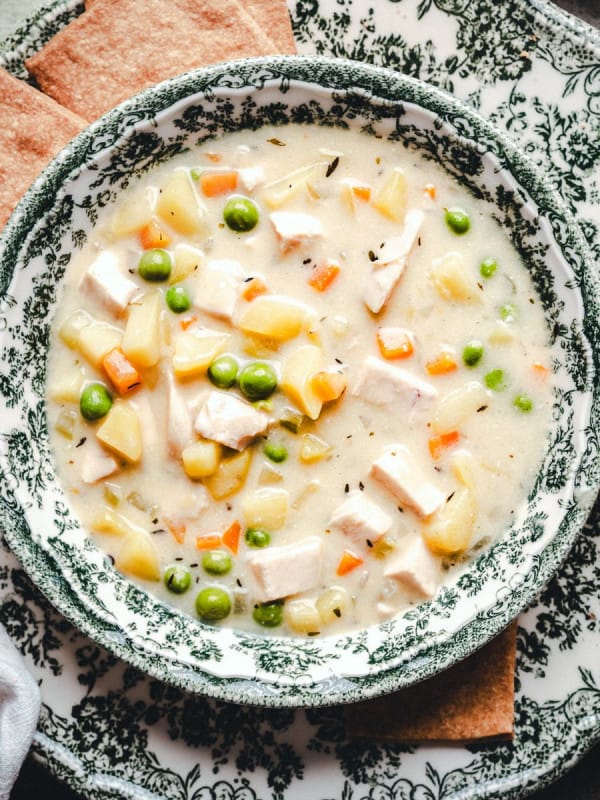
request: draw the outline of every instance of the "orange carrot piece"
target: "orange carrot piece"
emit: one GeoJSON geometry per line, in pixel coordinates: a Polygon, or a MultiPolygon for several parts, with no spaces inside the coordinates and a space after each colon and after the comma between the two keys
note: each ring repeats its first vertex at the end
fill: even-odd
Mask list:
{"type": "Polygon", "coordinates": [[[359,566],[363,563],[363,559],[357,556],[349,550],[344,550],[340,559],[336,572],[339,577],[347,574],[359,566]]]}
{"type": "Polygon", "coordinates": [[[203,193],[206,197],[213,197],[233,191],[237,188],[238,180],[237,172],[233,171],[222,172],[212,171],[206,171],[201,174],[200,179],[200,186],[203,193]]]}
{"type": "Polygon", "coordinates": [[[138,371],[125,355],[119,347],[115,347],[107,353],[102,362],[105,372],[118,393],[122,395],[126,394],[141,385],[142,379],[138,371]]]}
{"type": "Polygon", "coordinates": [[[140,238],[141,244],[144,249],[163,248],[168,246],[171,242],[171,238],[160,225],[157,220],[153,219],[140,230],[140,238]]]}
{"type": "Polygon", "coordinates": [[[371,187],[367,184],[357,183],[352,184],[352,191],[355,197],[365,202],[369,201],[371,197],[371,187]]]}
{"type": "Polygon", "coordinates": [[[320,371],[314,374],[311,380],[311,387],[320,400],[325,403],[339,398],[347,386],[347,380],[345,375],[335,372],[320,371]]]}
{"type": "Polygon", "coordinates": [[[214,163],[218,163],[222,160],[223,156],[219,153],[214,152],[210,151],[212,152],[207,152],[205,153],[205,157],[209,160],[214,163]]]}
{"type": "Polygon", "coordinates": [[[308,280],[309,285],[316,289],[317,291],[322,292],[328,289],[339,274],[341,270],[340,264],[334,260],[329,259],[313,269],[308,280]]]}
{"type": "Polygon", "coordinates": [[[457,363],[453,355],[447,351],[442,351],[437,357],[427,362],[425,366],[429,375],[437,375],[446,374],[457,369],[457,363]]]}
{"type": "Polygon", "coordinates": [[[222,535],[222,543],[230,549],[233,554],[237,554],[238,550],[241,531],[241,526],[238,521],[234,521],[222,535]]]}
{"type": "Polygon", "coordinates": [[[186,330],[196,322],[198,321],[198,317],[195,315],[187,315],[180,320],[180,326],[182,330],[186,330]]]}
{"type": "Polygon", "coordinates": [[[396,359],[407,358],[413,355],[414,350],[413,338],[409,332],[398,328],[396,329],[379,329],[376,336],[378,345],[382,356],[387,359],[396,359]]]}
{"type": "Polygon", "coordinates": [[[260,295],[268,293],[269,289],[262,279],[259,277],[255,276],[245,284],[241,294],[246,301],[250,302],[260,295]]]}
{"type": "Polygon", "coordinates": [[[168,529],[173,536],[175,540],[178,544],[183,544],[185,537],[186,527],[184,523],[169,519],[165,519],[165,523],[168,529]]]}
{"type": "Polygon", "coordinates": [[[221,536],[217,534],[205,534],[196,537],[195,545],[198,550],[207,550],[219,548],[222,543],[221,536]]]}
{"type": "Polygon", "coordinates": [[[543,380],[547,378],[550,371],[548,367],[543,364],[539,362],[534,362],[532,366],[535,376],[543,380]]]}
{"type": "Polygon", "coordinates": [[[433,200],[435,200],[436,196],[436,189],[435,185],[428,183],[424,188],[425,193],[433,200]]]}
{"type": "Polygon", "coordinates": [[[450,432],[433,436],[428,440],[428,445],[431,457],[435,460],[438,460],[446,449],[458,443],[460,436],[459,432],[455,431],[450,432]]]}

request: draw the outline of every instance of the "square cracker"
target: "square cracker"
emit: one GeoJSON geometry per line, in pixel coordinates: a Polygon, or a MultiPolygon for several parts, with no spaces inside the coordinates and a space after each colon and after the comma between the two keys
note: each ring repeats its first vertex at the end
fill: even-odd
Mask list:
{"type": "Polygon", "coordinates": [[[84,121],[23,81],[15,78],[0,68],[0,162],[0,229],[4,226],[10,214],[25,191],[42,170],[64,145],[86,126],[84,121]]]}
{"type": "Polygon", "coordinates": [[[277,51],[276,45],[262,30],[238,0],[95,0],[89,9],[63,29],[39,52],[26,61],[26,66],[42,90],[62,105],[90,121],[142,89],[191,69],[225,59],[270,54],[277,51]]]}
{"type": "Polygon", "coordinates": [[[432,742],[476,742],[509,741],[513,736],[516,633],[517,624],[513,623],[501,634],[470,657],[432,678],[396,693],[345,707],[346,730],[349,736],[407,743],[432,742]]]}

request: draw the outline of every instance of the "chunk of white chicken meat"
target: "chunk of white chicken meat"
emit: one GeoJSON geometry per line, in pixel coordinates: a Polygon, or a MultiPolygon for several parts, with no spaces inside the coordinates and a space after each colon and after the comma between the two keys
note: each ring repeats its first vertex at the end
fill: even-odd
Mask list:
{"type": "Polygon", "coordinates": [[[421,398],[428,400],[437,397],[437,391],[433,385],[419,378],[404,368],[389,364],[373,356],[368,356],[363,363],[361,371],[352,393],[363,400],[372,404],[382,406],[391,406],[397,404],[399,400],[407,401],[409,406],[413,406],[421,398]]]}
{"type": "Polygon", "coordinates": [[[217,391],[210,391],[195,421],[194,427],[196,432],[207,439],[218,442],[226,446],[239,451],[245,448],[254,437],[266,431],[272,421],[268,415],[255,409],[249,404],[233,395],[217,391]]]}
{"type": "Polygon", "coordinates": [[[106,250],[99,253],[82,277],[79,287],[82,292],[90,296],[116,316],[121,315],[136,294],[140,291],[138,286],[123,273],[124,266],[120,255],[110,250],[106,250]]]}
{"type": "Polygon", "coordinates": [[[241,185],[247,192],[251,192],[265,181],[265,173],[263,167],[259,166],[253,166],[251,167],[243,167],[238,170],[238,178],[241,185]]]}
{"type": "Polygon", "coordinates": [[[364,290],[363,299],[369,310],[376,314],[387,304],[406,267],[410,253],[417,239],[424,217],[423,211],[416,209],[409,209],[406,214],[403,232],[400,236],[392,238],[385,243],[376,254],[376,259],[373,263],[364,290]]]}
{"type": "Polygon", "coordinates": [[[384,577],[395,579],[410,591],[414,592],[424,597],[432,597],[436,592],[441,580],[441,560],[432,554],[421,537],[417,535],[404,548],[388,558],[384,571],[384,577]]]}
{"type": "Polygon", "coordinates": [[[329,527],[339,530],[358,546],[366,547],[375,543],[391,530],[393,520],[374,502],[366,498],[363,492],[352,492],[346,501],[334,510],[329,523],[329,527]]]}
{"type": "Polygon", "coordinates": [[[119,468],[117,461],[94,440],[88,437],[85,443],[85,453],[83,457],[80,472],[83,483],[90,485],[95,483],[115,473],[119,468]]]}
{"type": "Polygon", "coordinates": [[[211,315],[231,321],[245,275],[241,265],[237,260],[217,259],[206,263],[199,272],[197,280],[197,288],[194,299],[194,306],[211,315]]]}
{"type": "Polygon", "coordinates": [[[256,598],[258,602],[267,602],[310,590],[319,585],[321,578],[322,542],[317,536],[309,536],[295,543],[267,548],[247,557],[247,564],[256,584],[256,598]]]}
{"type": "Polygon", "coordinates": [[[192,416],[186,400],[176,382],[172,373],[168,370],[165,375],[168,387],[167,440],[168,453],[174,457],[179,458],[183,450],[192,443],[194,437],[192,416]]]}
{"type": "Polygon", "coordinates": [[[426,474],[424,470],[407,447],[399,444],[392,446],[372,464],[371,475],[388,490],[401,505],[406,505],[422,516],[429,516],[439,509],[445,499],[445,495],[426,474]]]}
{"type": "Polygon", "coordinates": [[[323,235],[323,227],[321,221],[316,217],[305,213],[277,211],[270,214],[270,219],[280,243],[281,253],[285,254],[300,245],[323,235]]]}

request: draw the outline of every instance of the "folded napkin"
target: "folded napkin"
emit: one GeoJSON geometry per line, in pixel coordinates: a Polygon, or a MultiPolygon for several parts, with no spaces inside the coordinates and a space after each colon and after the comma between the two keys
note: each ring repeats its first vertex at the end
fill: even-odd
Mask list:
{"type": "Polygon", "coordinates": [[[24,759],[30,747],[35,732],[40,710],[40,694],[38,686],[26,669],[21,656],[0,624],[0,800],[8,800],[13,784],[17,777],[24,759]]]}

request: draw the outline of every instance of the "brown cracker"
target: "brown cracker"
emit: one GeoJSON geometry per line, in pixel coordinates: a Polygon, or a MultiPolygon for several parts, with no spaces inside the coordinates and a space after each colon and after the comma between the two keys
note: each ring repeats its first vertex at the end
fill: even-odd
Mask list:
{"type": "Polygon", "coordinates": [[[6,71],[0,68],[0,162],[0,229],[3,227],[18,201],[28,187],[59,150],[85,126],[85,121],[70,112],[26,83],[13,77],[6,71]]]}
{"type": "Polygon", "coordinates": [[[514,693],[516,634],[517,624],[513,623],[499,636],[468,658],[429,680],[387,696],[345,707],[346,730],[349,736],[409,743],[438,742],[506,741],[512,739],[514,716],[514,693]]]}
{"type": "Polygon", "coordinates": [[[90,121],[137,92],[165,79],[194,68],[229,58],[271,54],[278,48],[237,0],[102,0],[95,0],[89,9],[63,29],[39,52],[26,61],[27,68],[43,91],[61,104],[90,121]]]}

